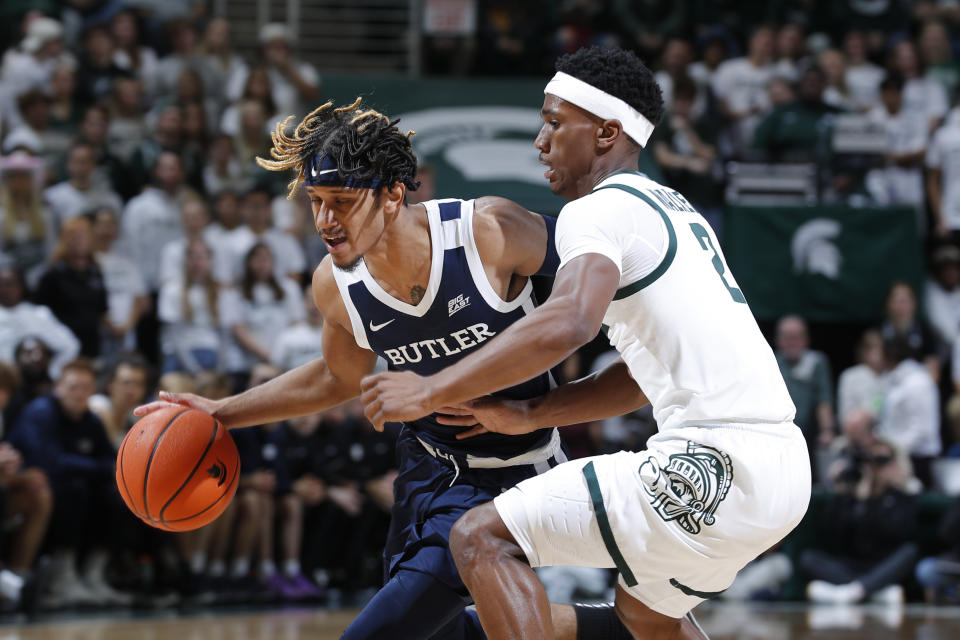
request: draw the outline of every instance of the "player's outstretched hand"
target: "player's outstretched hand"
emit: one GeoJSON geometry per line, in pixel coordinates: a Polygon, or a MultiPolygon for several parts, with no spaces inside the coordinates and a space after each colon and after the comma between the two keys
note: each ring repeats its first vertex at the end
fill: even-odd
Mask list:
{"type": "Polygon", "coordinates": [[[405,372],[386,372],[365,377],[361,383],[361,399],[366,417],[378,431],[382,431],[386,422],[399,422],[413,420],[430,414],[434,408],[431,404],[429,386],[424,378],[406,370],[405,372]]]}
{"type": "Polygon", "coordinates": [[[489,432],[516,435],[533,432],[538,428],[529,421],[529,402],[525,400],[512,400],[487,396],[454,406],[438,409],[437,421],[442,425],[473,427],[455,436],[461,440],[489,432]]]}
{"type": "Polygon", "coordinates": [[[179,406],[197,409],[212,414],[216,411],[219,406],[218,401],[206,398],[190,393],[173,393],[161,391],[158,394],[159,400],[143,405],[136,407],[133,412],[135,416],[142,417],[152,412],[165,408],[173,406],[179,406]]]}

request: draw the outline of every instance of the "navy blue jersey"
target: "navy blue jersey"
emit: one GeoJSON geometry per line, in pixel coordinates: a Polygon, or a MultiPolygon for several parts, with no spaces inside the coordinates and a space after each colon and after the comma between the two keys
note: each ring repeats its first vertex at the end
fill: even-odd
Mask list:
{"type": "MultiPolygon", "coordinates": [[[[372,277],[362,260],[354,271],[349,273],[334,268],[334,275],[349,315],[357,344],[383,357],[391,370],[412,371],[421,375],[431,375],[453,364],[476,349],[533,309],[535,302],[530,281],[513,301],[507,302],[500,298],[489,283],[477,250],[473,232],[474,201],[447,199],[422,203],[427,209],[432,246],[432,260],[428,288],[419,304],[413,305],[390,296],[372,277]]],[[[441,449],[464,455],[511,458],[548,443],[554,430],[548,429],[518,436],[487,433],[462,441],[455,440],[456,434],[467,429],[437,424],[435,414],[406,424],[419,438],[441,449]]],[[[515,399],[532,398],[546,393],[552,386],[551,373],[545,373],[518,385],[501,391],[494,395],[515,399]]]]}

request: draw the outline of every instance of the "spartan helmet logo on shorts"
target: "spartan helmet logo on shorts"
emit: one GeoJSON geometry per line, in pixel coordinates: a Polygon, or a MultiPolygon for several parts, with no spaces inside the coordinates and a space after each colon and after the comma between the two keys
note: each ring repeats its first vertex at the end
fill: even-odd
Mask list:
{"type": "Polygon", "coordinates": [[[683,529],[692,534],[700,533],[701,524],[712,525],[715,521],[714,513],[722,500],[727,496],[733,477],[731,460],[727,454],[715,448],[687,441],[687,453],[670,455],[666,469],[661,469],[658,460],[652,456],[640,466],[639,471],[646,492],[653,498],[652,505],[665,521],[675,520],[683,529]]]}

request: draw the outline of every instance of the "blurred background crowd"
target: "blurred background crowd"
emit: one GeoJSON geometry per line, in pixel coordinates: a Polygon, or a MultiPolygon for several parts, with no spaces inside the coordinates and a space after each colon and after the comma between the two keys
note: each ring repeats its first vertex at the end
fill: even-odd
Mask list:
{"type": "MultiPolygon", "coordinates": [[[[260,170],[253,158],[267,154],[275,121],[322,103],[328,58],[308,52],[309,35],[284,22],[259,21],[243,39],[232,36],[231,1],[7,0],[0,10],[0,490],[0,593],[7,608],[117,607],[351,597],[377,585],[392,494],[395,433],[375,433],[355,403],[315,416],[233,432],[241,452],[243,479],[230,511],[200,532],[172,535],[143,526],[122,506],[113,480],[116,449],[133,420],[131,410],[163,389],[223,398],[319,356],[322,323],[306,285],[324,252],[305,198],[285,199],[288,177],[260,170]]],[[[555,56],[593,43],[631,47],[655,70],[668,110],[646,151],[666,182],[696,204],[722,235],[730,190],[756,167],[764,167],[767,191],[787,190],[777,171],[812,165],[807,186],[816,204],[905,206],[918,231],[902,243],[926,256],[926,282],[884,281],[889,293],[871,323],[856,324],[856,342],[824,339],[798,314],[765,324],[808,437],[816,479],[816,500],[797,534],[747,568],[724,597],[845,601],[960,600],[960,596],[960,345],[960,5],[957,0],[573,0],[517,3],[500,0],[429,0],[393,3],[414,10],[416,49],[397,68],[418,76],[549,76],[555,56]]],[[[648,411],[564,430],[574,456],[641,448],[656,428],[648,411]]],[[[543,575],[556,599],[604,595],[610,586],[608,573],[556,570],[543,575]]],[[[605,366],[613,356],[597,341],[564,364],[568,379],[605,366]]],[[[412,202],[448,195],[427,165],[412,202]]]]}

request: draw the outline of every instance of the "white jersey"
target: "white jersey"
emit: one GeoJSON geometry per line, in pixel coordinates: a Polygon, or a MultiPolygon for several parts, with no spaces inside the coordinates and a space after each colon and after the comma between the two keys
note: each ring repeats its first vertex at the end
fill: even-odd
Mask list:
{"type": "Polygon", "coordinates": [[[661,430],[687,426],[738,423],[789,423],[796,412],[775,359],[725,261],[716,238],[707,221],[679,194],[637,172],[624,172],[608,177],[591,193],[567,204],[560,213],[556,237],[561,266],[581,255],[594,252],[610,258],[620,270],[620,286],[603,319],[611,345],[618,350],[633,376],[652,404],[654,416],[661,430]]]}

